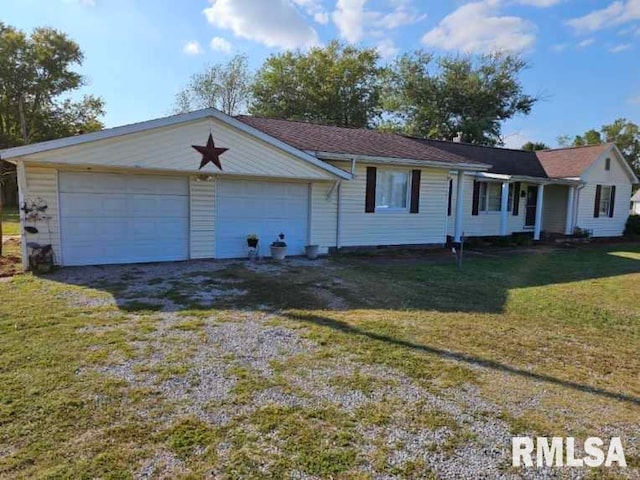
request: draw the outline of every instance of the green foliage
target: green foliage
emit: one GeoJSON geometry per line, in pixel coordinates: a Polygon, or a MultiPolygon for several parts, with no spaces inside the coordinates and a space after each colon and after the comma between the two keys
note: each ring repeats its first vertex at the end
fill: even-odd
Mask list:
{"type": "Polygon", "coordinates": [[[360,48],[333,41],[328,46],[315,48],[306,53],[300,52],[288,52],[270,56],[259,70],[252,88],[254,100],[249,111],[255,115],[305,121],[345,127],[366,127],[371,125],[379,113],[381,85],[381,70],[377,64],[379,56],[375,49],[367,48],[360,48]]]}
{"type": "Polygon", "coordinates": [[[604,143],[615,143],[622,153],[628,163],[637,174],[640,174],[640,126],[624,118],[620,118],[609,124],[603,125],[600,130],[590,129],[582,135],[577,135],[573,139],[568,135],[563,135],[558,138],[558,144],[565,147],[572,146],[596,145],[604,143]]]}
{"type": "Polygon", "coordinates": [[[624,233],[626,235],[640,235],[640,215],[630,215],[627,220],[624,233]]]}
{"type": "Polygon", "coordinates": [[[252,76],[248,66],[248,58],[244,55],[235,55],[227,64],[217,64],[207,67],[203,72],[192,75],[188,85],[176,95],[174,109],[176,113],[182,113],[199,109],[210,108],[215,108],[229,115],[234,115],[245,111],[250,98],[252,76]]]}
{"type": "Polygon", "coordinates": [[[531,151],[546,150],[551,148],[546,144],[542,142],[533,142],[529,141],[522,146],[521,149],[527,151],[531,151]]]}
{"type": "Polygon", "coordinates": [[[99,118],[104,112],[103,100],[93,96],[85,96],[80,102],[61,97],[82,87],[85,83],[84,78],[73,69],[83,63],[83,56],[80,47],[65,34],[52,28],[36,28],[28,37],[24,32],[0,22],[0,112],[0,149],[72,135],[80,131],[85,132],[98,130],[102,128],[99,118]]]}
{"type": "Polygon", "coordinates": [[[473,57],[446,57],[437,59],[431,54],[421,51],[398,57],[387,74],[384,93],[384,106],[390,117],[386,123],[395,125],[397,129],[409,135],[446,139],[451,139],[459,133],[466,142],[490,145],[502,144],[501,133],[502,123],[518,114],[528,114],[538,99],[523,92],[523,87],[517,76],[527,67],[527,62],[513,55],[495,54],[473,57]]]}

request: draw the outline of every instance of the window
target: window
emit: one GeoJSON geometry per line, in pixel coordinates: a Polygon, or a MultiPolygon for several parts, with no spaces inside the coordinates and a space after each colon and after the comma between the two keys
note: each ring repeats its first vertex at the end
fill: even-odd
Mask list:
{"type": "Polygon", "coordinates": [[[610,171],[611,165],[611,160],[610,158],[606,158],[605,163],[605,169],[606,171],[610,171]]]}
{"type": "Polygon", "coordinates": [[[612,192],[612,186],[602,186],[599,206],[599,210],[600,216],[609,216],[611,202],[612,192]]]}
{"type": "Polygon", "coordinates": [[[409,180],[409,172],[391,171],[387,171],[379,169],[377,173],[376,184],[376,211],[380,211],[407,210],[408,206],[409,180]]]}
{"type": "Polygon", "coordinates": [[[485,212],[499,212],[501,209],[501,201],[502,195],[501,184],[497,183],[483,182],[480,185],[479,210],[485,212]]]}

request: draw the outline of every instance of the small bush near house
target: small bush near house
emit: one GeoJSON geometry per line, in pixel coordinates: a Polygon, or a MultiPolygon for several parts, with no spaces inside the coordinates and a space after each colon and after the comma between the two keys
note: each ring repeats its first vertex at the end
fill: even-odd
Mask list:
{"type": "Polygon", "coordinates": [[[631,235],[635,236],[640,235],[640,215],[630,215],[627,220],[624,235],[631,235]]]}

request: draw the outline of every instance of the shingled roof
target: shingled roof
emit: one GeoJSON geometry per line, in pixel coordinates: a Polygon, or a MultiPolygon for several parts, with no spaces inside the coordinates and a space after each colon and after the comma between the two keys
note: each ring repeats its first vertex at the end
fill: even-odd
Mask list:
{"type": "Polygon", "coordinates": [[[241,115],[236,117],[240,121],[296,148],[305,151],[404,159],[423,161],[440,162],[448,164],[477,164],[480,168],[483,164],[476,159],[462,156],[449,151],[420,142],[414,139],[394,134],[365,129],[348,128],[315,124],[305,122],[241,115]]]}
{"type": "Polygon", "coordinates": [[[457,142],[426,139],[414,139],[421,142],[421,143],[435,147],[463,157],[470,158],[483,163],[491,165],[489,172],[499,174],[535,177],[547,178],[547,174],[537,158],[535,152],[486,146],[457,142]]]}
{"type": "Polygon", "coordinates": [[[550,150],[545,150],[536,152],[539,159],[548,176],[558,178],[567,178],[580,177],[586,169],[590,167],[597,158],[614,144],[606,143],[605,144],[563,148],[550,150]]]}

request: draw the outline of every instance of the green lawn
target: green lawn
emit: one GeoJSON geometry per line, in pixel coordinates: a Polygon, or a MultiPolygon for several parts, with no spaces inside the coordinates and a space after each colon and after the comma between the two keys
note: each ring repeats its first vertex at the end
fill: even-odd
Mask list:
{"type": "MultiPolygon", "coordinates": [[[[492,467],[507,473],[511,435],[622,436],[631,475],[640,475],[640,453],[637,439],[640,399],[640,244],[619,244],[522,254],[469,254],[461,271],[447,259],[335,257],[319,265],[298,261],[249,269],[243,264],[176,264],[167,269],[143,266],[86,270],[86,280],[75,270],[40,278],[23,274],[0,286],[0,477],[95,478],[132,478],[143,473],[168,478],[304,478],[439,478],[447,462],[469,465],[467,446],[480,458],[493,448],[500,452],[492,467]],[[498,431],[497,439],[484,439],[484,431],[498,431]]],[[[588,478],[616,477],[618,471],[585,472],[588,478]]],[[[496,473],[476,472],[488,478],[496,473]]]]}
{"type": "Polygon", "coordinates": [[[20,224],[19,213],[17,208],[10,208],[5,207],[3,210],[2,219],[2,223],[3,235],[20,235],[20,224]]]}

